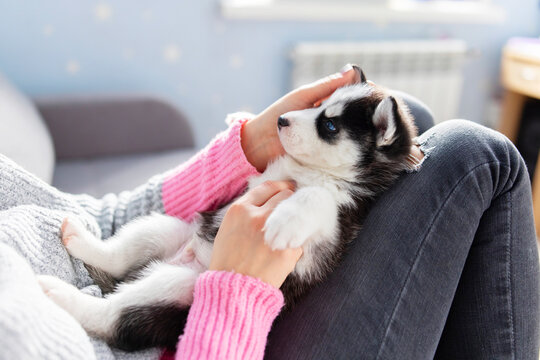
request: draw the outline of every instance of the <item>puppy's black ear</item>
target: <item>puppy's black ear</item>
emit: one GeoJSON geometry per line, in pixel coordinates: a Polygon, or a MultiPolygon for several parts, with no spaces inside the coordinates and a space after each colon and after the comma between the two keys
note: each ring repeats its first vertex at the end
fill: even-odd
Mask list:
{"type": "Polygon", "coordinates": [[[367,81],[366,77],[364,73],[360,67],[356,65],[354,65],[352,66],[355,72],[354,84],[355,83],[364,83],[367,81]]]}
{"type": "Polygon", "coordinates": [[[377,134],[376,143],[378,147],[390,145],[394,142],[397,136],[397,130],[399,125],[402,120],[398,108],[398,104],[396,100],[393,96],[388,96],[379,103],[375,111],[373,118],[373,124],[378,131],[377,134]]]}

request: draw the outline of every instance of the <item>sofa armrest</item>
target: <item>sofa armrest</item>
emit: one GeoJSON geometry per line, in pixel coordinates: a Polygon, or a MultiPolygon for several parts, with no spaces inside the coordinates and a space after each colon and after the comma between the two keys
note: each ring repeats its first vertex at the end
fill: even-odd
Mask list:
{"type": "Polygon", "coordinates": [[[57,159],[82,158],[159,151],[180,148],[194,147],[194,140],[191,127],[185,116],[174,106],[160,99],[145,95],[107,96],[70,96],[39,98],[33,100],[47,125],[53,138],[57,159]]]}

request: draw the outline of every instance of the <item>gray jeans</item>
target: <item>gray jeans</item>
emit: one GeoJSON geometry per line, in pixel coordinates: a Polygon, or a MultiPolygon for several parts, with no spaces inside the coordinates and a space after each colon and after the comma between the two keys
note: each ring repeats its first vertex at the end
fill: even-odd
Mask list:
{"type": "MultiPolygon", "coordinates": [[[[292,311],[282,314],[273,325],[266,351],[267,359],[538,359],[539,331],[539,264],[533,217],[531,189],[526,167],[520,155],[511,142],[499,133],[467,121],[454,120],[444,122],[426,131],[418,138],[426,157],[419,171],[403,175],[393,187],[379,198],[370,211],[361,232],[351,245],[338,269],[323,283],[311,290],[292,311]]],[[[422,128],[430,122],[430,115],[415,100],[407,99],[422,128]]]]}

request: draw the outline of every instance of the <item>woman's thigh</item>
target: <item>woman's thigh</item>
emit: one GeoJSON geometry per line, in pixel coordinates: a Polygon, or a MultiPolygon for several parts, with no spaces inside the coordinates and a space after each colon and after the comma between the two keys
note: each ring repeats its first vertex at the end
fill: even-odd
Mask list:
{"type": "Polygon", "coordinates": [[[99,235],[99,228],[94,218],[73,200],[70,195],[61,192],[29,173],[9,159],[0,154],[0,242],[16,250],[21,257],[25,258],[35,272],[39,274],[53,274],[81,288],[92,283],[82,262],[70,258],[60,240],[61,223],[67,214],[77,216],[95,235],[99,235]]]}
{"type": "MultiPolygon", "coordinates": [[[[509,201],[520,209],[498,208],[498,215],[522,230],[513,232],[503,229],[515,249],[536,250],[530,193],[526,171],[518,153],[502,135],[466,121],[449,121],[429,129],[420,139],[426,158],[419,171],[403,175],[396,184],[379,198],[370,211],[358,236],[350,246],[339,267],[321,284],[312,289],[293,310],[283,314],[276,322],[270,335],[266,356],[271,359],[294,359],[317,358],[347,359],[352,358],[417,359],[434,358],[468,256],[485,213],[498,198],[509,201]],[[504,197],[509,193],[513,194],[510,200],[504,197]]],[[[538,334],[536,319],[538,315],[538,257],[521,259],[519,270],[526,273],[523,283],[507,283],[513,290],[512,297],[530,296],[531,319],[523,319],[523,309],[510,308],[492,309],[508,318],[519,317],[519,321],[500,325],[507,329],[493,329],[492,332],[528,332],[514,338],[526,338],[523,349],[536,349],[538,334]]],[[[485,276],[499,276],[512,262],[508,257],[483,269],[485,276]]],[[[477,296],[489,298],[491,289],[487,289],[477,296]]],[[[501,245],[507,252],[513,249],[501,245]]],[[[528,306],[516,302],[515,306],[528,306]]],[[[496,236],[492,241],[501,242],[496,236]]]]}

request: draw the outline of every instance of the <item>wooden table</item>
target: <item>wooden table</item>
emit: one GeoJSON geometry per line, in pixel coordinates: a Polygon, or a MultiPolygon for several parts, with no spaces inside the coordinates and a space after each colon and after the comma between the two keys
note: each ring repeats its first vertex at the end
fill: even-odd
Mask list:
{"type": "MultiPolygon", "coordinates": [[[[520,47],[510,42],[503,50],[502,67],[502,81],[505,91],[499,127],[499,131],[506,135],[509,139],[515,143],[519,128],[524,103],[528,97],[540,99],[540,52],[532,51],[530,46],[520,47]]],[[[533,204],[537,236],[540,240],[540,152],[532,185],[533,195],[533,204]]]]}

